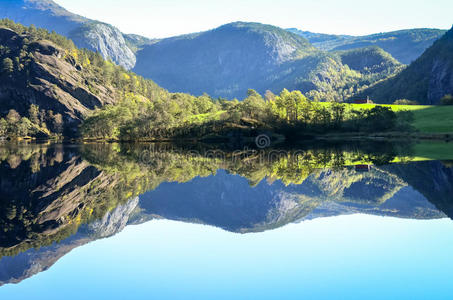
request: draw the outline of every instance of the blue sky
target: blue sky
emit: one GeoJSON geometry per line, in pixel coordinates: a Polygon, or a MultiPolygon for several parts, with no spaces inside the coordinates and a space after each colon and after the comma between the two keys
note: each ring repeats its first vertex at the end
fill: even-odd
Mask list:
{"type": "Polygon", "coordinates": [[[453,0],[381,0],[377,1],[355,0],[239,0],[56,0],[56,2],[71,11],[85,16],[112,24],[116,26],[126,33],[135,33],[150,37],[164,37],[193,32],[208,30],[233,21],[253,21],[275,25],[285,28],[292,27],[318,32],[328,33],[360,35],[401,29],[421,27],[449,29],[453,23],[453,0]]]}

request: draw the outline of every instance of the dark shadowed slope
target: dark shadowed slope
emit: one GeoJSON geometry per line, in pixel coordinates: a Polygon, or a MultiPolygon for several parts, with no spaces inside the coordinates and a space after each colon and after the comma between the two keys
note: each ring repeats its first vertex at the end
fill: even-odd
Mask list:
{"type": "Polygon", "coordinates": [[[423,55],[402,72],[398,75],[374,86],[364,91],[362,96],[369,96],[378,103],[391,103],[398,99],[406,99],[415,100],[422,104],[438,104],[441,98],[448,94],[453,94],[453,29],[449,31],[431,47],[423,53],[423,55]]]}

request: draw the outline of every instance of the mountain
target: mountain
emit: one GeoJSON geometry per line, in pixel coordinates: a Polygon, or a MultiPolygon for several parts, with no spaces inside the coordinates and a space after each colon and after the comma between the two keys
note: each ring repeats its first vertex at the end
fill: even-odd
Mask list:
{"type": "Polygon", "coordinates": [[[375,101],[379,103],[391,103],[398,99],[408,99],[417,101],[421,104],[439,104],[441,98],[448,94],[453,94],[453,28],[428,49],[413,63],[398,75],[375,85],[363,91],[362,96],[369,96],[375,101]]]}
{"type": "Polygon", "coordinates": [[[405,66],[395,59],[391,54],[376,46],[372,46],[368,47],[334,52],[340,57],[342,64],[359,73],[361,77],[356,86],[354,94],[358,91],[365,88],[374,83],[400,73],[405,67],[405,66]]]}
{"type": "Polygon", "coordinates": [[[446,30],[422,28],[416,29],[411,29],[361,36],[338,35],[315,33],[307,31],[303,31],[293,28],[287,30],[300,35],[311,42],[315,46],[320,49],[328,51],[348,50],[372,46],[377,46],[388,52],[399,61],[404,64],[409,64],[419,57],[421,54],[446,32],[446,30]]]}
{"type": "Polygon", "coordinates": [[[136,59],[134,54],[127,44],[124,35],[114,26],[89,19],[72,13],[50,0],[3,0],[0,4],[0,18],[7,18],[19,23],[29,26],[33,24],[37,27],[41,27],[65,36],[73,40],[78,47],[100,52],[104,58],[109,59],[127,69],[131,69],[135,64],[136,59]]]}
{"type": "Polygon", "coordinates": [[[154,78],[158,84],[174,92],[189,92],[195,94],[207,93],[214,96],[231,97],[240,97],[244,96],[248,88],[256,88],[256,82],[262,82],[264,87],[270,80],[265,78],[271,75],[281,65],[318,52],[307,40],[276,27],[254,23],[246,23],[238,22],[219,27],[211,31],[165,39],[151,45],[146,46],[137,53],[137,62],[134,72],[149,78],[154,78]]]}
{"type": "Polygon", "coordinates": [[[315,33],[313,32],[300,30],[296,28],[288,28],[287,31],[297,34],[305,38],[316,47],[322,50],[328,51],[334,49],[336,46],[344,44],[347,41],[355,38],[355,36],[347,35],[339,35],[331,34],[315,33]]]}
{"type": "MultiPolygon", "coordinates": [[[[77,126],[88,113],[97,107],[116,103],[122,98],[124,93],[131,91],[127,87],[130,81],[134,80],[135,91],[143,97],[148,96],[136,89],[140,86],[150,94],[154,91],[164,91],[153,82],[140,78],[105,60],[98,54],[88,51],[75,48],[72,42],[59,35],[25,27],[6,20],[0,22],[0,44],[2,51],[0,51],[0,115],[5,116],[11,108],[15,110],[22,116],[27,115],[32,104],[37,106],[48,115],[41,118],[49,123],[55,114],[61,114],[63,125],[69,136],[77,131],[77,126]]],[[[46,124],[47,128],[51,128],[53,124],[46,124]]]]}
{"type": "Polygon", "coordinates": [[[401,63],[381,48],[376,46],[372,46],[368,47],[336,52],[340,55],[342,64],[348,65],[352,69],[363,73],[364,72],[380,73],[385,71],[388,69],[392,69],[394,70],[402,66],[401,63]]]}
{"type": "Polygon", "coordinates": [[[304,38],[277,27],[258,23],[236,22],[205,32],[165,39],[146,45],[137,52],[137,63],[133,71],[145,77],[152,78],[160,85],[173,92],[185,92],[199,95],[206,92],[214,97],[243,98],[248,89],[254,89],[263,94],[267,89],[277,94],[283,89],[298,89],[305,93],[311,93],[312,98],[319,98],[331,100],[342,100],[344,88],[359,85],[362,73],[349,70],[336,53],[328,53],[317,49],[304,38]]]}

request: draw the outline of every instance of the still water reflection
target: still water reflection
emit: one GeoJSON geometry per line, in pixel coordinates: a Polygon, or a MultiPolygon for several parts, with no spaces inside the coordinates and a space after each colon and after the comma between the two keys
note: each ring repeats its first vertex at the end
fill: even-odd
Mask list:
{"type": "Polygon", "coordinates": [[[449,257],[453,249],[453,171],[452,167],[453,149],[449,144],[395,144],[379,142],[374,144],[352,143],[313,145],[261,150],[244,148],[240,150],[198,145],[3,145],[0,149],[0,282],[0,297],[14,296],[19,299],[57,299],[95,299],[270,299],[364,299],[449,299],[453,294],[449,281],[453,274],[452,262],[449,257]]]}

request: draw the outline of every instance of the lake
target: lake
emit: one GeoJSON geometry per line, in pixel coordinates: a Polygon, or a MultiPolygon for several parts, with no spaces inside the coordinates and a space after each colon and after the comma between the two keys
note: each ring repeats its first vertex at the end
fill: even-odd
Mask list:
{"type": "Polygon", "coordinates": [[[0,299],[332,299],[453,299],[453,260],[453,144],[441,142],[394,142],[380,140],[376,141],[309,142],[268,148],[206,144],[44,144],[2,143],[0,149],[0,299]]]}

